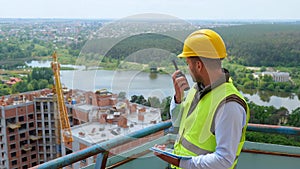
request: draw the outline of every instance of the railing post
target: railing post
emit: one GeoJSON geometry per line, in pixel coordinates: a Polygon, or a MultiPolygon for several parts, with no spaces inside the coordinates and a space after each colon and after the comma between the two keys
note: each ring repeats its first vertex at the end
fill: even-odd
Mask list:
{"type": "Polygon", "coordinates": [[[99,154],[98,154],[96,159],[96,163],[94,169],[105,169],[108,156],[109,152],[107,151],[104,152],[99,154]]]}

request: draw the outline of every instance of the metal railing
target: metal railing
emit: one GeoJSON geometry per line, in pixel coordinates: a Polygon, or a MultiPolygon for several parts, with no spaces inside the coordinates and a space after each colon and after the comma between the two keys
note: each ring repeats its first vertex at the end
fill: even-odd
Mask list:
{"type": "Polygon", "coordinates": [[[300,128],[296,127],[282,126],[277,125],[273,125],[255,124],[249,123],[247,129],[247,131],[254,131],[268,133],[276,133],[280,134],[295,135],[299,135],[300,137],[300,128]]]}
{"type": "Polygon", "coordinates": [[[110,149],[129,142],[135,140],[135,139],[144,137],[162,130],[167,129],[172,126],[171,122],[162,122],[164,123],[159,123],[154,125],[135,132],[134,132],[122,137],[118,137],[92,146],[87,148],[67,155],[53,160],[42,164],[31,168],[32,169],[47,169],[51,168],[52,169],[61,168],[69,165],[95,155],[101,154],[103,153],[105,158],[108,149],[109,151],[110,149]]]}
{"type": "MultiPolygon", "coordinates": [[[[67,166],[95,155],[98,155],[96,161],[95,168],[104,168],[107,160],[108,152],[110,149],[129,142],[135,140],[135,139],[144,137],[162,130],[168,129],[172,126],[171,122],[162,122],[135,132],[128,134],[128,135],[109,140],[105,142],[100,143],[87,148],[67,155],[53,160],[31,168],[32,169],[48,169],[61,168],[67,166]]],[[[273,133],[293,135],[300,135],[300,128],[295,127],[279,126],[271,125],[253,124],[249,123],[246,131],[254,131],[268,133],[273,133]]]]}

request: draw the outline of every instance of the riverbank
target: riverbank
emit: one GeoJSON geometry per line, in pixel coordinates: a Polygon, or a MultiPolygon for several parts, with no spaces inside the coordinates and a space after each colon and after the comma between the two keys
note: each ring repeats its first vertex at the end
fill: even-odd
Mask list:
{"type": "MultiPolygon", "coordinates": [[[[118,68],[111,70],[105,70],[105,67],[89,67],[78,65],[61,65],[61,67],[68,67],[68,70],[61,70],[61,76],[63,85],[71,89],[79,89],[93,91],[100,89],[105,88],[115,93],[123,92],[127,92],[127,97],[131,97],[133,95],[143,95],[146,97],[157,96],[158,98],[162,98],[173,95],[174,92],[172,86],[171,74],[173,73],[174,69],[173,67],[162,68],[158,67],[158,73],[151,74],[149,64],[139,64],[131,62],[120,62],[118,68]]],[[[299,96],[293,92],[275,92],[260,90],[242,90],[245,96],[251,101],[260,105],[273,106],[277,108],[281,107],[285,107],[290,111],[296,108],[300,105],[299,96]]],[[[27,65],[31,67],[51,67],[51,61],[36,61],[28,62],[27,65]]],[[[12,72],[18,74],[29,73],[24,70],[12,72]]],[[[193,84],[190,75],[186,74],[190,84],[193,84]]],[[[247,71],[240,71],[239,74],[242,74],[247,71]]],[[[234,82],[239,79],[234,78],[234,82]]],[[[241,68],[237,68],[242,70],[242,65],[241,68]]]]}

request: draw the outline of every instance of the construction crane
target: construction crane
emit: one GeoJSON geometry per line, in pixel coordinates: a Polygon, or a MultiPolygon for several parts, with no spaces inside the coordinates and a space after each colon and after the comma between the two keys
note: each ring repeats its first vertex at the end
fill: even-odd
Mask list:
{"type": "Polygon", "coordinates": [[[51,64],[52,69],[54,74],[54,78],[55,84],[54,83],[56,96],[58,115],[58,122],[56,127],[57,129],[57,136],[58,134],[57,141],[58,145],[59,145],[63,142],[64,143],[69,143],[73,141],[70,125],[70,124],[67,111],[66,106],[64,102],[63,91],[62,86],[60,80],[60,65],[57,58],[56,52],[54,52],[52,56],[53,60],[53,61],[51,64]]]}

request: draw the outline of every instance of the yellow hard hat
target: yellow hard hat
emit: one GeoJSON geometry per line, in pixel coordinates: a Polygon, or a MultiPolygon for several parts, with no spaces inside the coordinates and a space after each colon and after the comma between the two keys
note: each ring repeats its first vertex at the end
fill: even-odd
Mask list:
{"type": "Polygon", "coordinates": [[[225,44],[223,40],[219,34],[212,30],[208,29],[202,29],[197,31],[196,31],[189,35],[184,42],[183,51],[182,53],[178,55],[179,58],[183,58],[196,56],[213,59],[222,59],[226,57],[227,56],[225,44]]]}

